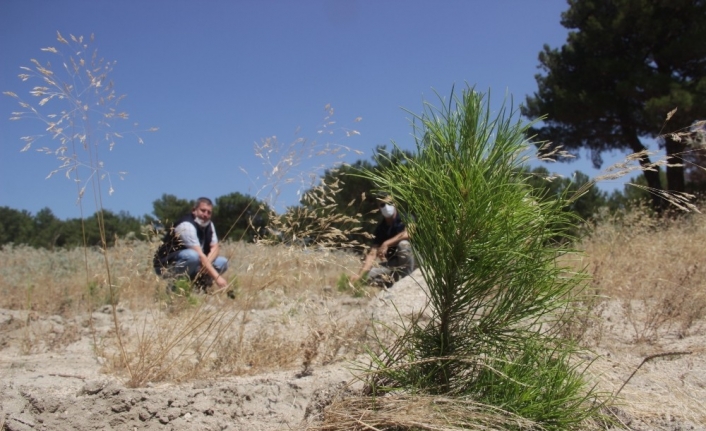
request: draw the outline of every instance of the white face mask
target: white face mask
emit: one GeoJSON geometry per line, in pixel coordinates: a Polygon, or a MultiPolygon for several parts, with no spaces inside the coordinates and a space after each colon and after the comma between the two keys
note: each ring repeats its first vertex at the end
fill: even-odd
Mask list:
{"type": "Polygon", "coordinates": [[[395,208],[393,205],[387,204],[385,206],[380,209],[382,215],[386,218],[390,218],[394,216],[395,212],[395,208]]]}
{"type": "Polygon", "coordinates": [[[202,227],[207,227],[210,223],[210,221],[207,221],[203,219],[196,217],[195,218],[195,222],[202,227]]]}

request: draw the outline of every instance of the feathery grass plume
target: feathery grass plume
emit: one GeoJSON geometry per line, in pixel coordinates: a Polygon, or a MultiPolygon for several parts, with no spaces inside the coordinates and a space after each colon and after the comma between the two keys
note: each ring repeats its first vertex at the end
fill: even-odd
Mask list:
{"type": "MultiPolygon", "coordinates": [[[[254,154],[261,159],[264,169],[261,175],[251,180],[257,185],[256,197],[264,200],[270,207],[275,208],[283,188],[289,185],[297,184],[296,193],[299,197],[303,191],[315,186],[320,173],[342,163],[343,159],[351,152],[359,155],[363,153],[336,141],[336,133],[344,133],[346,138],[360,135],[359,131],[345,127],[336,127],[337,123],[333,118],[335,110],[331,105],[327,104],[324,108],[323,124],[318,127],[317,134],[325,138],[324,142],[299,136],[290,142],[283,142],[275,136],[264,138],[258,143],[254,143],[254,154]]],[[[358,117],[353,120],[354,124],[362,121],[362,117],[358,117]]],[[[246,175],[250,175],[242,166],[241,169],[246,175]]],[[[299,135],[299,128],[295,133],[299,135]]]]}
{"type": "MultiPolygon", "coordinates": [[[[12,91],[3,93],[18,100],[21,110],[12,113],[10,120],[31,119],[39,120],[46,126],[44,133],[22,137],[25,144],[21,151],[27,151],[40,141],[50,139],[50,143],[35,150],[41,153],[56,157],[61,164],[49,173],[47,179],[60,172],[77,184],[79,204],[88,189],[92,185],[97,210],[101,208],[100,201],[101,192],[98,182],[105,179],[108,183],[108,193],[112,194],[114,190],[110,171],[106,169],[102,153],[113,149],[117,142],[126,135],[133,135],[138,143],[144,143],[138,133],[157,131],[156,127],[140,131],[137,122],[124,129],[119,126],[130,119],[128,113],[119,109],[120,102],[126,97],[116,92],[110,76],[116,62],[107,61],[98,55],[98,50],[92,47],[95,38],[71,35],[68,41],[57,31],[58,48],[48,47],[40,50],[50,55],[44,64],[35,58],[31,59],[32,67],[21,66],[22,73],[18,75],[22,81],[35,83],[28,94],[40,100],[34,103],[26,101],[12,91]],[[52,64],[55,59],[59,66],[52,64]]],[[[127,172],[117,171],[121,179],[127,172]]]]}
{"type": "Polygon", "coordinates": [[[360,218],[341,213],[336,197],[342,191],[338,180],[328,183],[322,178],[319,184],[306,191],[300,201],[300,205],[287,208],[283,215],[270,217],[270,227],[273,232],[278,232],[278,237],[265,238],[262,244],[282,241],[286,243],[304,246],[311,246],[321,249],[355,249],[361,247],[360,241],[355,238],[359,236],[367,237],[360,218]]]}
{"type": "Polygon", "coordinates": [[[460,96],[454,94],[438,108],[426,103],[424,113],[413,117],[418,156],[379,172],[368,172],[364,174],[392,196],[404,213],[415,217],[406,220],[424,279],[429,287],[428,319],[416,319],[393,347],[380,346],[383,352],[372,356],[376,369],[368,381],[371,392],[377,395],[401,390],[458,397],[471,396],[480,403],[494,405],[538,424],[545,429],[579,429],[596,416],[604,401],[584,383],[582,364],[576,361],[576,346],[561,338],[559,328],[571,314],[572,295],[586,280],[584,274],[559,265],[556,258],[570,252],[567,230],[576,220],[561,208],[567,203],[563,198],[534,200],[520,164],[529,125],[513,123],[504,106],[494,118],[485,95],[467,87],[460,96]]]}
{"type": "MultiPolygon", "coordinates": [[[[338,178],[327,179],[325,172],[336,172],[349,152],[361,155],[361,152],[341,143],[335,134],[343,132],[346,140],[361,134],[356,129],[339,127],[333,119],[334,109],[326,104],[324,120],[317,133],[323,140],[310,140],[300,136],[288,144],[280,141],[275,137],[264,139],[254,147],[256,156],[262,159],[265,170],[257,180],[265,180],[256,193],[267,203],[266,208],[259,208],[258,211],[269,210],[267,232],[258,238],[258,245],[284,244],[320,250],[339,249],[356,249],[361,247],[360,238],[366,236],[360,217],[342,213],[339,194],[342,190],[342,181],[338,178]],[[297,185],[296,193],[300,198],[298,205],[287,207],[281,214],[277,214],[277,202],[283,189],[290,185],[297,185]]],[[[320,254],[322,264],[337,264],[327,258],[327,254],[320,254]]],[[[352,272],[351,268],[338,267],[342,272],[352,272]]],[[[356,117],[352,122],[357,123],[363,119],[356,117]]],[[[354,205],[354,201],[347,204],[354,205]]]]}
{"type": "MultiPolygon", "coordinates": [[[[101,152],[112,150],[118,140],[127,134],[135,134],[139,143],[144,141],[136,135],[137,123],[133,124],[131,130],[122,131],[116,123],[129,120],[128,113],[119,110],[119,103],[126,96],[117,94],[109,77],[116,62],[105,61],[92,46],[93,36],[85,40],[83,36],[70,35],[69,41],[57,32],[57,41],[61,44],[59,49],[49,47],[40,49],[59,62],[60,68],[54,68],[51,61],[43,63],[33,57],[31,67],[21,67],[22,73],[18,76],[22,81],[35,83],[28,94],[40,100],[35,103],[27,102],[13,92],[4,92],[17,100],[22,110],[12,113],[10,120],[30,118],[39,120],[46,126],[45,133],[20,138],[26,143],[21,151],[27,151],[40,139],[48,137],[52,143],[36,150],[42,153],[56,157],[60,164],[57,168],[49,173],[48,178],[59,172],[64,172],[65,176],[77,185],[77,198],[83,222],[83,199],[87,190],[92,191],[104,260],[104,268],[110,295],[116,332],[126,365],[128,360],[125,354],[115,307],[117,300],[117,287],[111,273],[102,203],[103,193],[102,180],[108,180],[108,195],[114,191],[110,173],[105,167],[101,152]]],[[[84,237],[86,286],[90,286],[85,228],[82,224],[84,237]]],[[[117,172],[121,178],[126,172],[117,172]]]]}

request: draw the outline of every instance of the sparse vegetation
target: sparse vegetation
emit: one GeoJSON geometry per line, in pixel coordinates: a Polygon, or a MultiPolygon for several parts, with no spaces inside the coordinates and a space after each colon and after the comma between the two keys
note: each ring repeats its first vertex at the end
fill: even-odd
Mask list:
{"type": "MultiPolygon", "coordinates": [[[[233,300],[225,295],[198,295],[199,305],[173,303],[170,309],[161,297],[167,284],[154,275],[148,263],[154,247],[144,242],[119,241],[112,255],[113,272],[120,291],[118,308],[131,362],[159,360],[157,339],[164,343],[177,332],[168,332],[169,327],[219,309],[224,327],[218,337],[201,329],[204,342],[193,344],[183,359],[168,367],[170,356],[164,356],[161,368],[144,373],[144,381],[176,381],[210,377],[259,374],[268,370],[290,369],[293,375],[306,370],[315,374],[320,367],[350,359],[371,343],[369,317],[353,313],[369,300],[352,298],[350,291],[339,292],[337,287],[343,270],[359,268],[357,256],[343,252],[315,251],[282,245],[265,246],[238,242],[225,244],[225,254],[236,263],[230,276],[238,280],[233,300]],[[348,312],[350,320],[340,321],[338,304],[353,301],[348,312]],[[148,357],[145,347],[150,345],[153,350],[148,357]],[[133,333],[131,328],[144,328],[133,333]]],[[[631,416],[657,420],[666,413],[698,423],[706,423],[699,394],[699,345],[676,350],[668,347],[673,341],[698,334],[706,327],[703,289],[699,289],[701,248],[706,241],[706,221],[700,212],[672,220],[652,218],[637,209],[625,212],[621,218],[605,217],[596,222],[576,247],[586,253],[574,257],[566,264],[586,269],[592,275],[590,300],[584,301],[582,312],[562,330],[581,345],[597,352],[590,379],[602,390],[616,392],[640,363],[619,360],[629,352],[640,352],[645,357],[662,352],[689,350],[694,354],[661,359],[642,367],[620,393],[620,410],[631,416]],[[686,364],[680,375],[653,376],[664,360],[686,364]],[[645,379],[670,392],[656,397],[644,397],[645,379]],[[633,247],[640,247],[640,255],[631,252],[633,247]]],[[[0,342],[7,347],[11,332],[19,329],[25,353],[60,352],[91,329],[85,314],[89,301],[94,301],[94,319],[107,315],[109,298],[102,269],[102,254],[98,248],[87,249],[89,284],[84,275],[84,252],[79,249],[41,249],[7,246],[0,249],[0,260],[7,263],[0,268],[0,308],[16,310],[18,318],[6,322],[0,329],[0,342]],[[59,315],[67,324],[50,324],[49,316],[59,315]]],[[[452,401],[447,397],[407,394],[402,397],[379,397],[374,412],[363,399],[338,399],[329,406],[321,429],[355,429],[358,420],[386,427],[420,425],[431,416],[421,410],[424,406],[449,406],[448,416],[464,419],[439,429],[458,429],[480,423],[511,427],[470,399],[452,401]]],[[[124,368],[116,355],[115,332],[95,333],[95,356],[105,358],[104,371],[127,378],[124,368]]]]}
{"type": "MultiPolygon", "coordinates": [[[[287,169],[297,157],[308,157],[319,152],[316,143],[299,139],[287,146],[269,138],[256,147],[274,174],[266,204],[235,193],[224,200],[243,213],[229,221],[236,237],[223,242],[222,252],[231,262],[229,290],[215,295],[197,293],[188,282],[177,281],[171,293],[150,266],[156,238],[139,241],[108,230],[110,215],[99,208],[103,164],[91,153],[83,163],[64,156],[74,142],[90,142],[89,134],[64,136],[61,122],[85,124],[79,110],[62,111],[58,121],[21,101],[25,114],[42,118],[62,146],[44,151],[60,158],[60,169],[73,176],[88,168],[86,179],[76,178],[82,198],[89,184],[96,188],[98,211],[91,221],[97,231],[98,246],[59,249],[52,234],[41,239],[46,249],[16,244],[0,247],[0,308],[11,311],[0,327],[0,350],[9,345],[11,331],[20,331],[17,355],[62,351],[89,332],[94,354],[105,370],[132,387],[289,370],[296,379],[313,375],[319,367],[372,357],[374,368],[366,378],[368,394],[335,398],[313,429],[457,430],[470,428],[517,429],[605,428],[603,419],[621,421],[615,410],[601,411],[602,400],[593,389],[621,395],[629,415],[647,417],[659,410],[658,400],[631,406],[631,398],[640,395],[626,383],[648,360],[690,355],[691,351],[649,352],[664,339],[687,337],[704,327],[706,296],[699,282],[704,276],[699,256],[706,237],[706,222],[699,212],[672,218],[655,218],[637,208],[598,217],[579,239],[565,235],[572,214],[563,210],[562,195],[535,201],[518,155],[526,129],[503,118],[489,118],[482,96],[469,90],[457,102],[461,110],[431,110],[420,118],[419,155],[379,152],[399,158],[369,173],[373,182],[393,195],[402,208],[418,217],[411,225],[431,301],[426,312],[373,326],[365,307],[378,291],[347,279],[361,265],[357,254],[366,231],[365,194],[342,202],[342,182],[358,170],[330,170],[315,184],[316,174],[296,172],[305,190],[301,204],[278,215],[271,210],[282,185],[294,182],[287,169]],[[609,365],[594,372],[585,364],[602,360],[588,350],[626,349],[644,350],[645,359],[630,373],[611,375],[609,365]],[[111,329],[96,330],[95,320],[110,317],[111,329]],[[271,230],[263,235],[257,217],[268,220],[271,230]],[[583,269],[594,277],[585,292],[583,269]],[[257,243],[236,241],[252,233],[257,243]],[[619,331],[619,347],[608,334],[619,331]],[[598,377],[601,370],[613,380],[598,377]],[[621,317],[618,323],[605,315],[621,317]]],[[[706,423],[702,401],[684,396],[678,399],[679,411],[696,423],[706,423]]],[[[42,88],[35,90],[40,106],[60,97],[42,88]]],[[[101,93],[103,78],[88,74],[87,87],[101,93]]],[[[35,61],[37,76],[52,80],[50,70],[35,61]]],[[[75,79],[87,62],[71,59],[75,79]]],[[[685,373],[675,379],[699,390],[685,373]]],[[[118,101],[111,88],[102,101],[118,101]]],[[[346,147],[335,144],[330,154],[339,155],[346,147]]],[[[116,120],[125,116],[108,107],[116,120]]],[[[28,148],[37,138],[26,138],[28,148]]]]}
{"type": "Polygon", "coordinates": [[[592,284],[597,301],[590,305],[593,310],[601,310],[609,300],[618,301],[630,330],[625,334],[632,343],[653,343],[666,333],[676,332],[681,338],[694,330],[696,323],[706,318],[706,293],[703,288],[702,281],[706,275],[700,250],[706,238],[704,216],[699,213],[692,213],[662,217],[655,216],[643,206],[637,205],[614,216],[607,216],[591,225],[582,242],[582,247],[588,257],[581,263],[588,263],[588,270],[592,276],[592,284]]]}

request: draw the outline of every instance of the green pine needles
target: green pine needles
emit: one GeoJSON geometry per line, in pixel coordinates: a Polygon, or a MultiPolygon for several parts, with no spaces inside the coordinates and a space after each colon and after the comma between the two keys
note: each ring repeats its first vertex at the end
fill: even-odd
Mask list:
{"type": "Polygon", "coordinates": [[[583,380],[583,364],[575,359],[576,347],[560,335],[561,324],[571,317],[571,298],[581,287],[586,277],[559,265],[557,257],[572,252],[567,231],[576,222],[568,212],[562,210],[566,203],[563,199],[534,199],[522,166],[527,143],[526,133],[530,125],[514,122],[504,107],[493,119],[487,98],[468,87],[460,97],[453,94],[449,102],[439,109],[426,103],[424,113],[413,118],[418,154],[379,172],[368,171],[363,174],[392,196],[404,214],[411,214],[408,225],[424,280],[428,286],[428,319],[422,318],[412,322],[393,346],[382,347],[382,353],[373,355],[378,369],[368,383],[373,394],[398,391],[472,399],[535,422],[543,429],[583,428],[603,405],[583,380]]]}

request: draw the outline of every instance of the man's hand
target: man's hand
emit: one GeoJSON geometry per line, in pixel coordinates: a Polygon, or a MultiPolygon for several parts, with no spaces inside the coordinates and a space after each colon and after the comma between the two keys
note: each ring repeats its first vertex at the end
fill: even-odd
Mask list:
{"type": "Polygon", "coordinates": [[[388,246],[384,243],[380,245],[377,250],[377,257],[382,260],[383,260],[386,258],[386,254],[388,249],[388,246]]]}
{"type": "Polygon", "coordinates": [[[217,285],[221,288],[224,288],[228,286],[228,284],[227,280],[223,277],[219,275],[217,279],[215,281],[217,285]]]}

